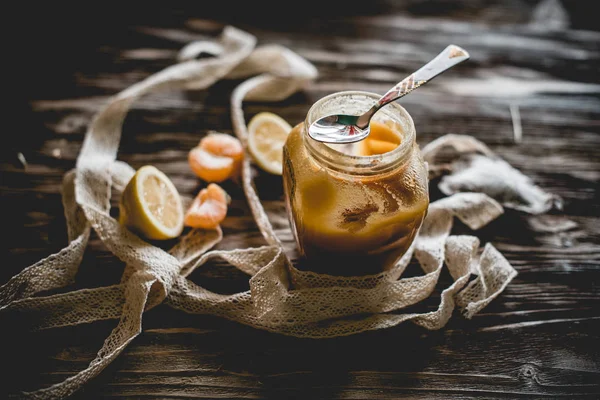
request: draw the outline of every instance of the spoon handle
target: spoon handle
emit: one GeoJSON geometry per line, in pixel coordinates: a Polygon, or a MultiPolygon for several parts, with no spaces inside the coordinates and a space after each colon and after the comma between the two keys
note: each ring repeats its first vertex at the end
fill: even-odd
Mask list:
{"type": "Polygon", "coordinates": [[[405,79],[400,82],[379,99],[377,103],[366,113],[359,117],[357,123],[358,127],[367,126],[373,114],[385,105],[406,95],[418,87],[423,85],[442,73],[454,66],[470,58],[469,52],[456,45],[449,45],[431,61],[405,79]]]}

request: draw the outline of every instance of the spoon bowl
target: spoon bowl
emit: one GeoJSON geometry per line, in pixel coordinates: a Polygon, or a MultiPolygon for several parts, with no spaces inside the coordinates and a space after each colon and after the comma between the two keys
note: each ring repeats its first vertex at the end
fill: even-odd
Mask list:
{"type": "Polygon", "coordinates": [[[362,140],[368,136],[370,132],[370,124],[363,128],[356,125],[360,116],[342,115],[331,115],[320,119],[312,124],[309,130],[309,135],[316,140],[329,143],[344,144],[356,142],[362,140]]]}
{"type": "Polygon", "coordinates": [[[370,134],[370,121],[374,114],[382,107],[406,95],[452,67],[470,58],[467,51],[455,45],[449,45],[431,61],[396,85],[380,98],[368,111],[361,115],[350,115],[338,114],[326,116],[311,124],[308,130],[309,136],[313,139],[321,142],[337,144],[352,143],[365,139],[370,134]]]}

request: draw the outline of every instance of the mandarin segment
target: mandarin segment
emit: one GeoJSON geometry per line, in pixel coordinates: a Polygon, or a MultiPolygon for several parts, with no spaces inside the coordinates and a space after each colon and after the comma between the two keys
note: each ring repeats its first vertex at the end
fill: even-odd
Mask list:
{"type": "Polygon", "coordinates": [[[370,155],[377,155],[386,153],[391,151],[397,148],[398,144],[381,140],[373,139],[367,139],[366,144],[370,151],[370,155]]]}
{"type": "Polygon", "coordinates": [[[221,182],[227,180],[236,174],[244,154],[242,146],[238,139],[226,134],[216,133],[211,133],[200,141],[199,145],[190,151],[188,157],[188,161],[191,169],[198,177],[208,182],[221,182]]]}
{"type": "Polygon", "coordinates": [[[201,190],[192,203],[185,215],[184,220],[185,225],[193,228],[214,229],[224,220],[227,213],[228,195],[221,187],[211,182],[207,188],[201,190]]]}
{"type": "Polygon", "coordinates": [[[368,156],[384,154],[393,150],[399,146],[401,142],[400,132],[398,131],[399,127],[373,121],[371,123],[369,136],[365,139],[357,144],[356,150],[358,155],[363,156],[368,156]]]}
{"type": "Polygon", "coordinates": [[[233,158],[215,155],[205,150],[200,147],[196,147],[189,152],[188,158],[189,164],[193,172],[200,178],[208,182],[221,182],[226,180],[233,175],[235,167],[234,159],[233,158]]]}
{"type": "Polygon", "coordinates": [[[372,121],[370,125],[370,133],[367,139],[373,139],[387,142],[392,143],[399,145],[401,141],[400,134],[397,130],[391,127],[387,124],[375,121],[372,121]]]}
{"type": "Polygon", "coordinates": [[[199,146],[206,151],[215,155],[217,155],[232,158],[236,161],[240,161],[243,157],[243,148],[240,141],[238,139],[226,134],[218,133],[211,133],[201,140],[199,146]]]}
{"type": "Polygon", "coordinates": [[[312,179],[303,182],[300,188],[300,192],[303,209],[307,216],[314,215],[321,215],[334,206],[336,201],[336,188],[328,178],[320,175],[312,179]]]}

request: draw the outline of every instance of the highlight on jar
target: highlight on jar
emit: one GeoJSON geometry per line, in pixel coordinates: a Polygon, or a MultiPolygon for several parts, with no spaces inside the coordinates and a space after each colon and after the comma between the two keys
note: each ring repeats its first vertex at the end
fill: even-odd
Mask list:
{"type": "Polygon", "coordinates": [[[395,102],[376,112],[370,123],[370,134],[364,139],[355,143],[334,144],[317,141],[308,134],[308,127],[325,116],[340,113],[358,115],[370,107],[380,96],[372,93],[352,91],[332,94],[316,102],[310,109],[303,124],[294,127],[288,137],[283,150],[283,182],[287,210],[293,234],[302,257],[298,268],[335,275],[357,275],[374,274],[391,268],[406,252],[412,243],[426,214],[429,203],[427,170],[415,140],[416,134],[412,118],[404,108],[395,102]]]}

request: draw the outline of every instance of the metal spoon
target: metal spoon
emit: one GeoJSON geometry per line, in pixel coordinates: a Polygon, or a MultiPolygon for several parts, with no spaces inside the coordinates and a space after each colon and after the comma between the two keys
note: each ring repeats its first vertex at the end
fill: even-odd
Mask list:
{"type": "Polygon", "coordinates": [[[308,131],[310,137],[317,141],[331,143],[350,143],[359,141],[367,137],[370,132],[370,121],[374,114],[382,107],[406,95],[452,67],[470,58],[467,51],[455,45],[450,45],[431,61],[395,86],[379,99],[375,105],[365,113],[357,116],[340,114],[326,116],[311,124],[308,131]]]}

